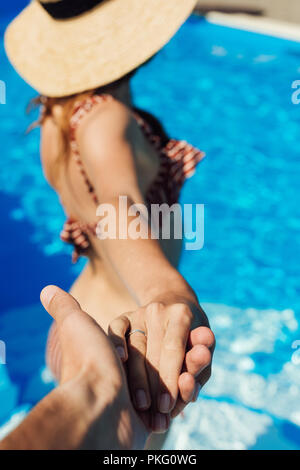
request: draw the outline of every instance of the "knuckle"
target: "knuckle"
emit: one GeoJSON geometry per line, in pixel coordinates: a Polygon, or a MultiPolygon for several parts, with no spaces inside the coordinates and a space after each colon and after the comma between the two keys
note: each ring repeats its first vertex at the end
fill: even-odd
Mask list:
{"type": "Polygon", "coordinates": [[[192,321],[193,317],[193,315],[188,305],[181,303],[179,303],[174,305],[174,310],[173,317],[182,324],[190,325],[192,321]]]}
{"type": "Polygon", "coordinates": [[[121,337],[121,336],[115,326],[116,325],[111,324],[110,326],[109,324],[108,331],[108,335],[113,341],[113,339],[121,337]]]}
{"type": "Polygon", "coordinates": [[[157,318],[161,313],[164,307],[164,304],[161,302],[151,302],[146,308],[146,315],[151,318],[157,318]]]}
{"type": "Polygon", "coordinates": [[[119,323],[119,320],[117,319],[115,319],[111,321],[109,325],[109,331],[113,332],[117,327],[119,323]]]}
{"type": "Polygon", "coordinates": [[[117,342],[116,341],[119,343],[124,341],[124,337],[120,334],[120,332],[114,328],[110,325],[109,324],[108,331],[108,335],[113,342],[117,342]]]}
{"type": "Polygon", "coordinates": [[[111,331],[113,333],[117,333],[121,335],[124,335],[128,325],[128,319],[124,316],[112,320],[109,326],[109,331],[111,331]]]}

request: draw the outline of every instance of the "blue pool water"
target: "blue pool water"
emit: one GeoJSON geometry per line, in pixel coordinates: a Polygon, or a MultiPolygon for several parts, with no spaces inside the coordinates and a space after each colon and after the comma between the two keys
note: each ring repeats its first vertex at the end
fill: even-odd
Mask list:
{"type": "MultiPolygon", "coordinates": [[[[218,341],[213,378],[199,400],[175,424],[166,444],[166,448],[233,449],[300,449],[300,354],[295,341],[299,340],[300,302],[299,292],[300,212],[299,184],[300,178],[300,106],[291,104],[292,82],[300,77],[300,44],[214,25],[193,16],[171,42],[134,80],[134,91],[137,105],[153,111],[165,124],[170,135],[188,140],[207,152],[207,158],[183,190],[182,203],[205,203],[205,246],[201,252],[183,252],[180,270],[195,288],[209,315],[218,341]]],[[[0,55],[0,79],[7,83],[7,105],[0,105],[1,170],[0,174],[1,262],[0,338],[7,344],[7,365],[0,366],[0,437],[19,422],[27,412],[53,385],[44,367],[44,346],[49,320],[38,304],[39,291],[46,283],[55,283],[67,289],[76,276],[76,269],[70,265],[68,248],[59,241],[58,234],[64,218],[55,195],[45,184],[39,161],[38,130],[25,137],[24,131],[33,118],[25,116],[24,108],[34,93],[15,73],[8,64],[1,44],[0,55]]],[[[6,20],[1,23],[1,34],[6,20]]]]}

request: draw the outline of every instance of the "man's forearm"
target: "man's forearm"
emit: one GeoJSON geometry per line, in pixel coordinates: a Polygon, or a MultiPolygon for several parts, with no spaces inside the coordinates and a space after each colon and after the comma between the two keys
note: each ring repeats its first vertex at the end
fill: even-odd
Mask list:
{"type": "Polygon", "coordinates": [[[54,390],[47,396],[35,407],[24,421],[6,438],[0,444],[0,450],[59,450],[66,449],[71,450],[80,448],[81,445],[86,436],[91,425],[99,412],[96,400],[89,392],[87,386],[81,381],[77,380],[65,385],[61,386],[54,390]]]}

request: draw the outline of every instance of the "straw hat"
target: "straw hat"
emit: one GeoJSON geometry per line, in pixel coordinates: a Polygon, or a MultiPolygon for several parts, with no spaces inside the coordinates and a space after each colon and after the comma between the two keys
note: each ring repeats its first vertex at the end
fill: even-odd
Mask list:
{"type": "Polygon", "coordinates": [[[32,0],[30,4],[16,17],[8,27],[5,34],[5,45],[7,54],[11,62],[20,75],[41,94],[51,97],[62,97],[106,85],[122,77],[146,61],[167,43],[191,13],[198,0],[50,0],[44,1],[32,0]]]}

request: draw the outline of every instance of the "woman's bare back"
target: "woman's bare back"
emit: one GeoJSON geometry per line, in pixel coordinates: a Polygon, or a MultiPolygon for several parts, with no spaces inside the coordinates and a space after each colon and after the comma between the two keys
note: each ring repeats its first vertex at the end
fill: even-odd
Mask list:
{"type": "MultiPolygon", "coordinates": [[[[113,318],[123,312],[132,310],[137,307],[137,302],[117,274],[101,250],[101,243],[92,239],[88,255],[89,261],[81,274],[75,282],[70,291],[88,313],[105,329],[113,318]]],[[[56,160],[59,150],[59,132],[55,123],[56,116],[58,120],[62,110],[57,106],[54,117],[46,118],[42,128],[41,153],[43,166],[46,178],[56,191],[67,215],[73,219],[88,223],[96,219],[96,208],[92,203],[84,181],[72,154],[65,158],[65,164],[60,165],[58,172],[56,168],[56,160]]],[[[78,141],[87,130],[92,133],[95,120],[105,121],[106,142],[109,141],[109,133],[112,132],[112,138],[116,128],[126,126],[126,137],[135,160],[137,179],[144,199],[147,189],[155,178],[159,170],[159,155],[142,133],[140,128],[128,108],[114,100],[107,103],[97,105],[82,122],[77,132],[78,141]],[[113,125],[114,129],[110,130],[113,125]]],[[[173,265],[178,265],[181,248],[181,242],[177,240],[162,240],[162,246],[166,255],[173,265]]],[[[122,155],[119,155],[115,162],[122,164],[122,155]]],[[[120,189],[124,183],[120,181],[120,189]]],[[[101,145],[101,137],[98,144],[101,145]]]]}

